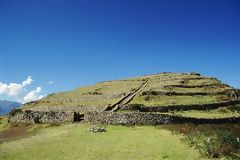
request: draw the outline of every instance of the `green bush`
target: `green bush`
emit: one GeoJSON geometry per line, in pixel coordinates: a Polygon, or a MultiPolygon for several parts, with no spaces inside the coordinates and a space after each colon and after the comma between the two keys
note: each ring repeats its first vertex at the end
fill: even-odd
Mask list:
{"type": "Polygon", "coordinates": [[[226,156],[231,156],[231,153],[233,153],[237,151],[240,147],[239,138],[238,138],[234,136],[228,131],[223,130],[219,130],[214,133],[208,131],[202,132],[194,132],[190,134],[187,136],[187,140],[193,145],[194,145],[199,149],[202,154],[207,156],[211,158],[218,158],[226,156]]]}
{"type": "Polygon", "coordinates": [[[150,99],[150,95],[148,95],[144,97],[144,99],[145,101],[149,101],[150,99]]]}
{"type": "Polygon", "coordinates": [[[226,107],[221,107],[223,108],[218,108],[217,111],[221,113],[231,113],[231,111],[226,107]]]}
{"type": "Polygon", "coordinates": [[[239,154],[240,144],[240,138],[232,133],[237,133],[239,136],[239,132],[240,127],[239,125],[231,126],[233,127],[227,125],[223,125],[220,127],[217,125],[199,125],[189,124],[185,124],[183,125],[171,125],[166,128],[169,129],[174,133],[177,134],[181,134],[185,135],[183,139],[192,146],[194,146],[199,150],[201,154],[209,158],[221,158],[223,157],[235,159],[234,157],[238,152],[239,154]],[[229,129],[232,128],[233,130],[229,129]]]}

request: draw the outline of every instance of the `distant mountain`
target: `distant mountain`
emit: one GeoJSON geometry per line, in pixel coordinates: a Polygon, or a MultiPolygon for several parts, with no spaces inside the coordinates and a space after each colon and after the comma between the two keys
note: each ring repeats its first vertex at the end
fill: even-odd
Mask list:
{"type": "Polygon", "coordinates": [[[20,107],[22,104],[17,102],[15,102],[4,100],[0,100],[0,115],[6,114],[10,112],[12,109],[20,107]]]}

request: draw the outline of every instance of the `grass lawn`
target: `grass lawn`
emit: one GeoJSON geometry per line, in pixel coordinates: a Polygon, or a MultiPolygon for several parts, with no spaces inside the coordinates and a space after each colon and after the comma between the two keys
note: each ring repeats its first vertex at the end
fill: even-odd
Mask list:
{"type": "Polygon", "coordinates": [[[166,159],[189,160],[201,159],[198,151],[182,142],[180,139],[181,137],[177,135],[172,135],[171,131],[150,126],[133,127],[119,126],[107,126],[107,132],[103,133],[91,133],[86,130],[90,127],[85,124],[69,124],[71,125],[66,125],[51,127],[40,129],[39,133],[33,136],[13,141],[5,142],[0,145],[0,160],[33,160],[37,159],[54,160],[62,159],[67,160],[77,160],[75,159],[84,160],[122,160],[126,159],[133,160],[155,160],[166,159]]]}

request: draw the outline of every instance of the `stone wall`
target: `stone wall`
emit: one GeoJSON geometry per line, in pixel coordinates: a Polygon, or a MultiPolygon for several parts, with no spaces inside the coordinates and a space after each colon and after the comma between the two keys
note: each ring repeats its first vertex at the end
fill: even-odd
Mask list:
{"type": "Polygon", "coordinates": [[[229,106],[239,104],[240,102],[240,101],[236,100],[237,101],[229,101],[216,103],[206,104],[202,104],[184,105],[178,105],[160,106],[151,106],[147,107],[143,105],[139,104],[133,104],[122,106],[119,108],[122,110],[136,110],[142,112],[167,112],[176,110],[178,111],[195,110],[200,110],[213,109],[217,109],[217,108],[229,106]]]}
{"type": "Polygon", "coordinates": [[[224,95],[231,94],[229,93],[233,90],[225,90],[225,91],[209,92],[182,92],[166,91],[148,91],[142,92],[142,95],[161,95],[176,96],[195,96],[199,95],[203,96],[210,95],[224,95]]]}
{"type": "Polygon", "coordinates": [[[185,105],[167,106],[147,107],[139,105],[135,106],[134,105],[124,106],[122,107],[126,107],[121,109],[132,110],[131,112],[122,112],[102,111],[82,110],[79,112],[75,110],[62,111],[56,110],[49,110],[51,111],[43,110],[42,111],[36,110],[26,110],[16,109],[12,111],[9,115],[9,121],[12,123],[26,123],[30,124],[35,123],[61,123],[81,121],[84,119],[84,121],[95,124],[132,125],[151,125],[175,123],[194,123],[198,124],[205,123],[240,123],[240,118],[229,118],[215,119],[211,119],[184,117],[162,113],[162,114],[156,112],[167,112],[170,110],[187,110],[198,109],[196,110],[203,109],[211,109],[238,104],[239,104],[239,101],[232,101],[226,102],[212,104],[198,105],[185,105]]]}
{"type": "Polygon", "coordinates": [[[74,120],[74,112],[65,112],[47,111],[38,111],[24,110],[19,110],[9,114],[9,122],[12,123],[24,123],[28,124],[41,123],[58,123],[73,122],[74,120]]]}
{"type": "Polygon", "coordinates": [[[117,112],[105,111],[103,112],[87,112],[85,115],[85,121],[94,124],[103,124],[122,125],[151,125],[164,124],[171,123],[171,117],[167,115],[156,114],[150,113],[136,113],[138,112],[132,113],[125,113],[117,112]]]}
{"type": "Polygon", "coordinates": [[[181,84],[171,85],[165,85],[164,88],[176,88],[174,87],[179,88],[202,88],[215,86],[217,84],[211,83],[213,84],[208,84],[194,85],[181,84]]]}
{"type": "Polygon", "coordinates": [[[78,112],[93,111],[103,111],[104,109],[104,107],[98,107],[88,106],[90,107],[86,106],[37,106],[39,107],[29,108],[29,110],[36,111],[47,111],[45,112],[50,111],[63,112],[72,111],[78,112]]]}
{"type": "Polygon", "coordinates": [[[240,123],[240,117],[236,118],[237,117],[212,119],[202,118],[198,118],[184,117],[176,116],[165,114],[150,113],[132,112],[129,113],[125,112],[110,112],[106,111],[104,112],[89,112],[85,114],[85,121],[90,123],[93,124],[101,124],[122,125],[148,125],[169,124],[189,123],[202,124],[211,124],[232,123],[240,123]]]}

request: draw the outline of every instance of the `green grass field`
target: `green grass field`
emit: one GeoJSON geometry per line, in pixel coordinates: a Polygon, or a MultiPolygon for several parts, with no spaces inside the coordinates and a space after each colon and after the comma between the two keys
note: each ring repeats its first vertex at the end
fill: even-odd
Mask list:
{"type": "Polygon", "coordinates": [[[149,126],[137,126],[133,127],[115,126],[107,126],[107,132],[103,133],[96,133],[88,132],[87,130],[89,126],[82,124],[71,124],[69,125],[64,125],[57,127],[44,128],[39,130],[38,134],[30,137],[4,143],[0,144],[0,160],[43,160],[41,159],[49,160],[59,160],[57,159],[71,160],[123,160],[127,159],[132,160],[158,160],[162,159],[187,160],[196,160],[201,159],[199,152],[180,140],[181,136],[172,135],[170,131],[149,126]]]}

